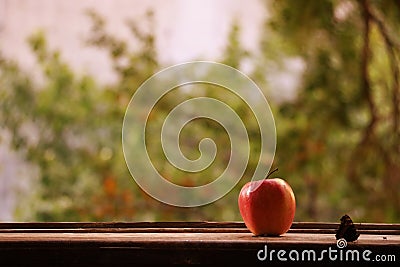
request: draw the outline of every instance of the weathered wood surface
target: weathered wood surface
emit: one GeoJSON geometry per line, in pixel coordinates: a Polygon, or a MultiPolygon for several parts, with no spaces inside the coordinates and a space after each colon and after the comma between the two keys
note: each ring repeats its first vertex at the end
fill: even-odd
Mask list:
{"type": "MultiPolygon", "coordinates": [[[[166,265],[171,263],[186,264],[196,263],[226,265],[232,263],[248,265],[254,265],[285,266],[293,264],[311,265],[320,266],[322,262],[332,265],[352,265],[355,261],[333,261],[326,257],[317,262],[311,260],[298,262],[292,261],[281,262],[275,257],[261,262],[257,257],[257,253],[267,245],[269,251],[290,250],[315,250],[318,256],[323,250],[334,249],[338,250],[334,234],[339,225],[334,223],[294,223],[289,232],[280,237],[254,237],[245,227],[243,223],[237,222],[216,223],[211,222],[141,222],[139,223],[0,223],[0,266],[22,265],[65,266],[77,265],[84,266],[94,265],[99,266],[120,266],[126,264],[155,264],[166,265]]],[[[400,224],[355,224],[361,234],[358,241],[349,243],[345,249],[353,249],[361,252],[368,249],[373,252],[372,256],[380,254],[389,255],[394,255],[395,261],[384,263],[387,265],[400,266],[400,224]]],[[[360,261],[362,265],[370,263],[360,261]]]]}

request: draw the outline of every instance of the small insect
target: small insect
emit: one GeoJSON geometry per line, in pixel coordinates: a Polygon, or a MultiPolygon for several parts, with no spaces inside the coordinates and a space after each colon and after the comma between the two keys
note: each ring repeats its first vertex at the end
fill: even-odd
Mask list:
{"type": "Polygon", "coordinates": [[[356,241],[360,235],[361,234],[357,232],[357,230],[350,217],[347,214],[345,215],[340,218],[341,223],[337,231],[335,236],[337,240],[341,238],[343,238],[347,241],[349,242],[356,241]]]}

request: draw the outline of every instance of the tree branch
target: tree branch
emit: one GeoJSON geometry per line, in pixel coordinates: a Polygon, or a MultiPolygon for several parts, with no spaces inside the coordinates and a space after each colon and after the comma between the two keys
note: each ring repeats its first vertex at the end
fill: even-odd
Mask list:
{"type": "Polygon", "coordinates": [[[356,146],[350,158],[348,169],[348,176],[351,181],[360,187],[360,184],[356,177],[357,170],[356,169],[357,165],[352,162],[360,162],[355,158],[358,158],[361,153],[369,144],[374,133],[375,127],[378,119],[377,110],[373,98],[369,74],[369,64],[371,56],[370,45],[371,16],[370,11],[369,4],[367,0],[360,0],[360,4],[362,12],[362,17],[364,26],[363,39],[363,46],[361,52],[361,63],[360,67],[361,73],[361,90],[364,98],[366,99],[370,115],[370,119],[368,124],[364,130],[363,134],[360,141],[356,146]]]}
{"type": "Polygon", "coordinates": [[[377,24],[379,31],[385,42],[387,53],[388,51],[388,57],[390,62],[391,70],[393,74],[392,95],[393,117],[393,130],[396,135],[400,135],[400,69],[398,60],[396,56],[396,49],[400,50],[400,46],[396,39],[391,36],[390,31],[379,14],[371,9],[369,9],[370,19],[377,24]]]}
{"type": "Polygon", "coordinates": [[[368,104],[370,115],[370,122],[366,129],[364,138],[364,142],[368,141],[369,138],[372,134],[373,129],[378,118],[375,104],[373,100],[370,79],[368,71],[369,69],[369,62],[371,57],[370,44],[371,16],[370,8],[367,0],[363,0],[361,3],[363,14],[364,30],[364,34],[363,38],[364,40],[364,44],[362,49],[361,62],[361,88],[366,99],[368,104]]]}

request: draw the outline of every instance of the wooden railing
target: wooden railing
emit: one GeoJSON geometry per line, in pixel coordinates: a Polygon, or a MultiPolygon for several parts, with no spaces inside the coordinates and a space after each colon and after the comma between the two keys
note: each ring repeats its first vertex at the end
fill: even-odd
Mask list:
{"type": "Polygon", "coordinates": [[[357,242],[348,242],[345,247],[339,248],[334,235],[339,225],[334,223],[294,223],[288,233],[280,237],[254,237],[241,222],[157,222],[111,223],[0,223],[0,266],[30,266],[34,265],[49,266],[139,266],[149,264],[167,265],[172,264],[205,264],[227,266],[234,264],[240,264],[244,266],[257,265],[276,266],[299,265],[303,266],[342,265],[350,266],[358,263],[363,266],[378,263],[388,266],[400,266],[400,224],[355,224],[361,234],[357,242]]]}

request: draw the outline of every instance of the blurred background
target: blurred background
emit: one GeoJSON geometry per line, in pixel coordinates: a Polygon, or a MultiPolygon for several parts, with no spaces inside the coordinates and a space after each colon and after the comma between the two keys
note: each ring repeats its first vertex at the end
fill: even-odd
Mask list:
{"type": "MultiPolygon", "coordinates": [[[[157,130],[168,112],[180,102],[199,96],[215,97],[229,104],[245,122],[250,137],[252,152],[249,165],[239,184],[223,198],[207,206],[195,208],[176,208],[158,202],[141,191],[128,172],[122,152],[121,129],[125,110],[136,89],[150,76],[168,66],[192,60],[207,60],[225,63],[242,71],[253,79],[264,92],[273,112],[277,129],[277,148],[273,167],[279,167],[277,175],[292,184],[297,200],[296,221],[336,221],[347,212],[355,221],[376,222],[400,222],[400,2],[396,0],[377,1],[369,0],[274,1],[270,0],[233,1],[157,0],[150,1],[128,0],[77,1],[25,0],[0,0],[0,221],[100,221],[241,220],[236,201],[242,185],[250,180],[258,159],[260,136],[256,121],[245,103],[225,91],[207,87],[189,90],[177,90],[160,101],[151,117],[151,158],[162,175],[177,184],[194,186],[210,182],[226,167],[227,157],[218,157],[206,172],[194,177],[170,167],[163,156],[157,130]]],[[[225,156],[224,149],[229,148],[229,139],[218,124],[200,119],[181,134],[182,151],[190,158],[198,157],[197,143],[204,137],[211,137],[225,156]]]]}

